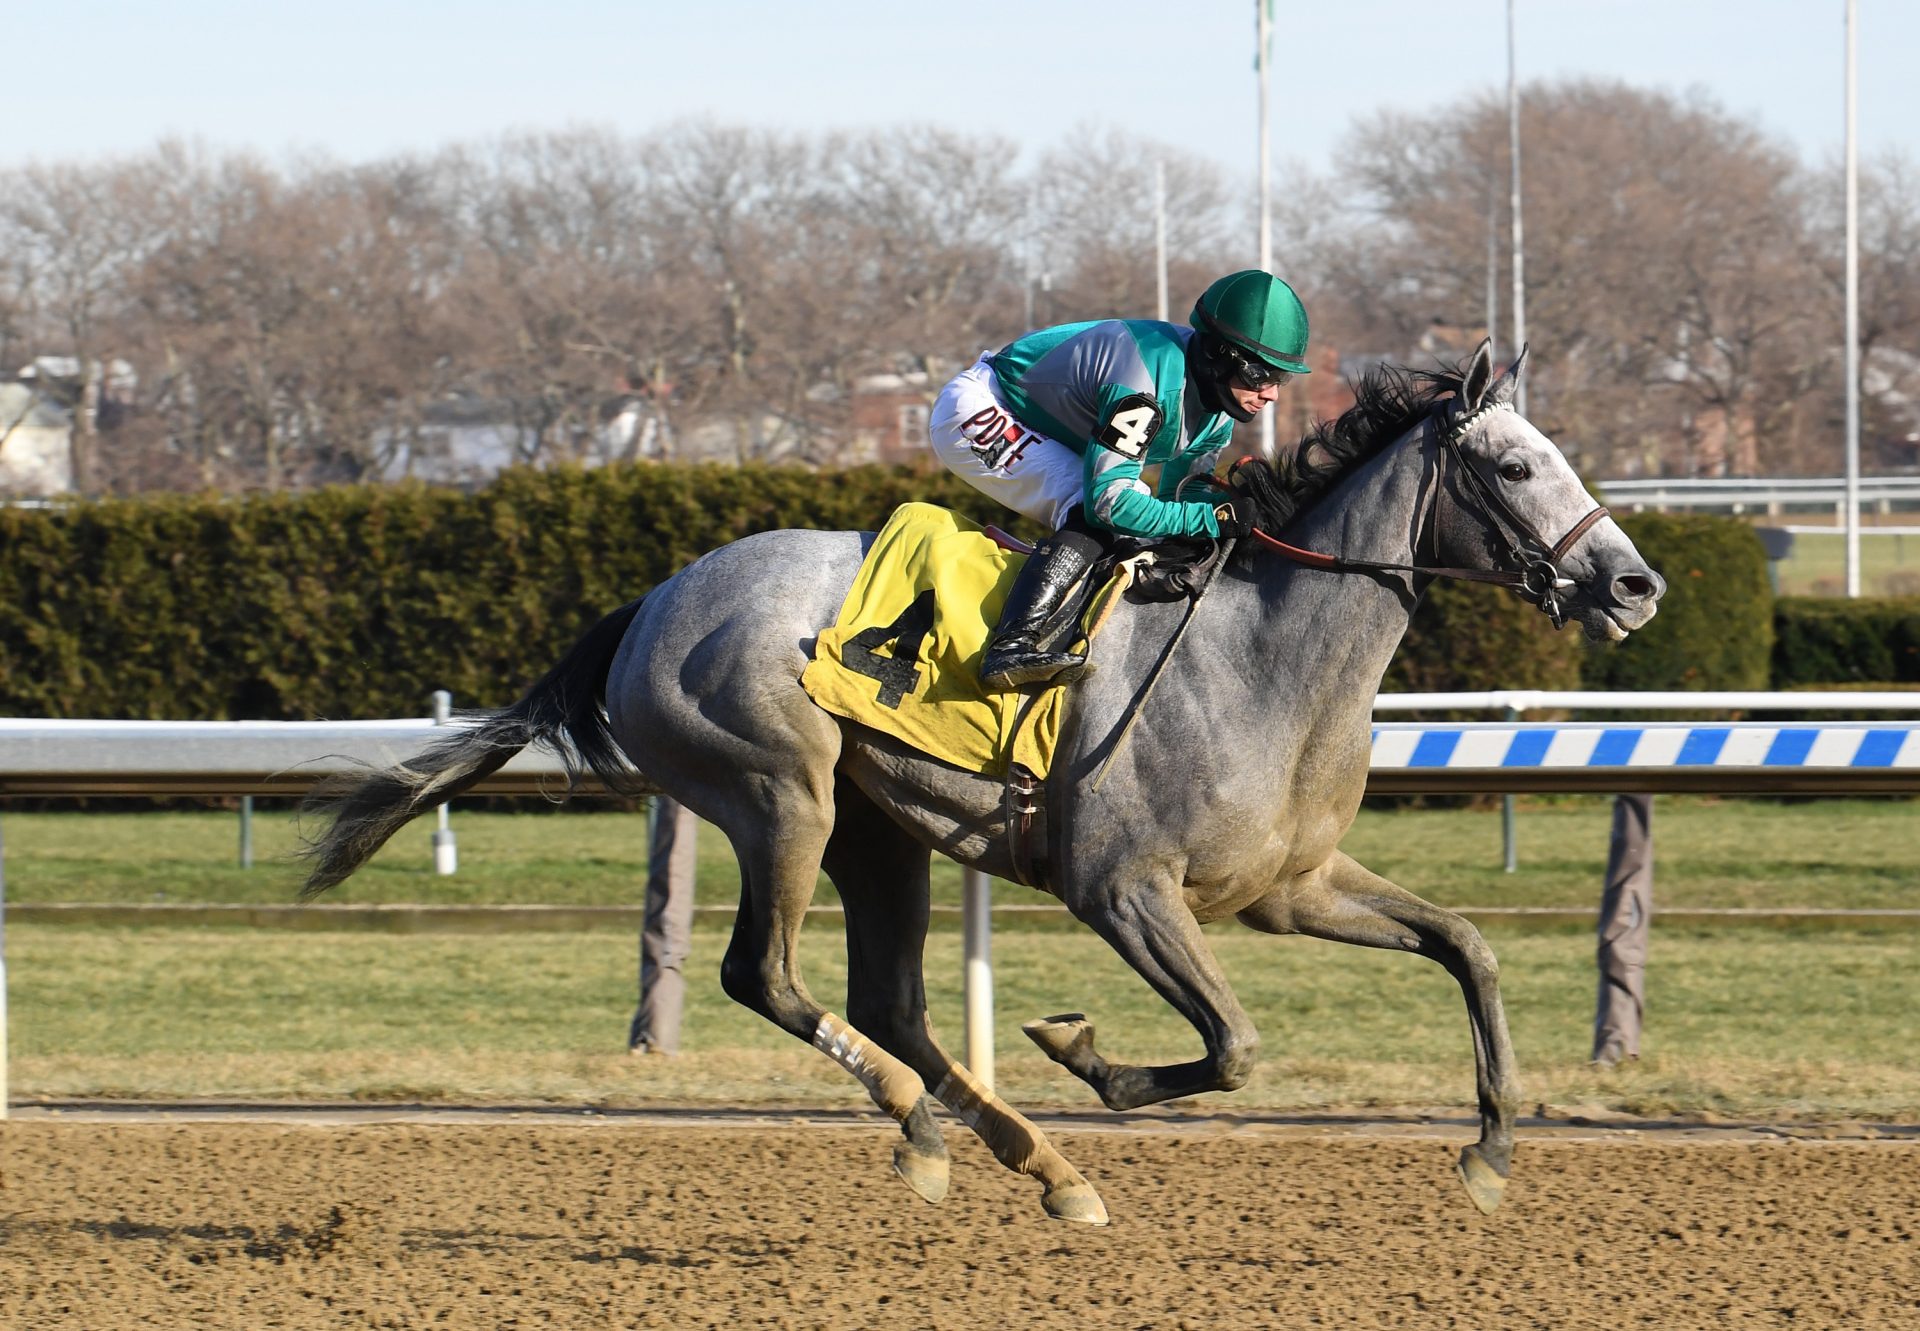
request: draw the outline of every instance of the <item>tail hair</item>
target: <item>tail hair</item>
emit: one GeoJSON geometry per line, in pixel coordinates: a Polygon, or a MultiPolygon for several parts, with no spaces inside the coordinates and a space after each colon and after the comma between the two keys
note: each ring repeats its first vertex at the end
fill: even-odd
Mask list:
{"type": "Polygon", "coordinates": [[[302,803],[302,813],[318,816],[326,824],[301,853],[311,864],[299,898],[308,901],[350,876],[407,822],[471,788],[529,745],[542,744],[557,753],[568,775],[568,790],[555,798],[570,795],[588,769],[609,789],[620,794],[648,794],[652,788],[626,758],[613,737],[604,708],[604,683],[623,635],[643,603],[638,599],[602,619],[518,701],[504,709],[461,712],[447,735],[399,765],[323,780],[302,803]]]}

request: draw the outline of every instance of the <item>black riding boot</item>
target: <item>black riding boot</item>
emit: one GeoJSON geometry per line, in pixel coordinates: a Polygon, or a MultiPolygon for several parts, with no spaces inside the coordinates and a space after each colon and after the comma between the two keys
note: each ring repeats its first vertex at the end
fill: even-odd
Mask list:
{"type": "Polygon", "coordinates": [[[1040,641],[1059,627],[1075,590],[1102,552],[1105,542],[1076,512],[1067,525],[1035,549],[1013,583],[994,634],[989,639],[981,667],[981,682],[991,690],[1010,690],[1035,682],[1072,679],[1086,663],[1083,654],[1041,650],[1040,641]]]}

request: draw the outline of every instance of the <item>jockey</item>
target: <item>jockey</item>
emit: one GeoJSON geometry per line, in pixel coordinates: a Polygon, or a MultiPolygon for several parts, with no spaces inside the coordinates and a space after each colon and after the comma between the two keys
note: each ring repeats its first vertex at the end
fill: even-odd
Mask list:
{"type": "Polygon", "coordinates": [[[1304,374],[1308,324],[1302,304],[1287,283],[1261,270],[1244,270],[1221,278],[1204,291],[1191,312],[1192,327],[1142,319],[1069,324],[1035,331],[980,359],[945,386],[930,415],[931,444],[945,466],[1008,507],[1053,529],[1017,575],[981,665],[982,680],[991,689],[1010,689],[1079,672],[1084,656],[1040,650],[1075,586],[1120,535],[1139,538],[1236,536],[1252,530],[1251,511],[1244,500],[1216,492],[1194,501],[1179,497],[1183,480],[1209,476],[1236,423],[1251,421],[1292,374],[1304,374]],[[1160,467],[1157,488],[1140,478],[1150,465],[1160,467]]]}

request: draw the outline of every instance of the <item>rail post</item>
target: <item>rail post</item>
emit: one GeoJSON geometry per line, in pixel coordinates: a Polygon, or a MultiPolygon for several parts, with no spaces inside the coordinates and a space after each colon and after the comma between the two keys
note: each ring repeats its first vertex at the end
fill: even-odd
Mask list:
{"type": "Polygon", "coordinates": [[[239,857],[239,868],[250,869],[253,864],[253,797],[249,795],[242,795],[240,803],[239,857]]]}
{"type": "MultiPolygon", "coordinates": [[[[1515,814],[1515,796],[1510,792],[1503,795],[1502,809],[1503,855],[1504,873],[1514,873],[1517,869],[1515,814]]],[[[1505,708],[1506,719],[1511,722],[1519,722],[1522,713],[1520,708],[1510,705],[1505,708]]]]}
{"type": "Polygon", "coordinates": [[[991,879],[983,872],[971,868],[963,870],[963,915],[966,1064],[970,1072],[990,1091],[994,1088],[993,1003],[991,944],[991,879]]]}
{"type": "MultiPolygon", "coordinates": [[[[457,872],[457,847],[454,834],[450,827],[448,806],[443,803],[437,807],[437,827],[432,837],[435,871],[437,875],[450,876],[457,872]]],[[[434,725],[447,725],[451,715],[451,696],[448,690],[435,690],[432,695],[434,725]]]]}
{"type": "Polygon", "coordinates": [[[5,901],[4,834],[0,831],[0,1122],[8,1118],[9,1087],[8,1072],[9,1066],[7,996],[8,991],[5,958],[5,901]]]}

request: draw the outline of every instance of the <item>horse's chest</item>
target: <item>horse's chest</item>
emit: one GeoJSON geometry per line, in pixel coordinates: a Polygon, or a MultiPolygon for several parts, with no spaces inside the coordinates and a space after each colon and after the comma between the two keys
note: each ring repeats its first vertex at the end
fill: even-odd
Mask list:
{"type": "Polygon", "coordinates": [[[1334,853],[1352,818],[1355,804],[1343,791],[1318,790],[1313,798],[1236,799],[1196,815],[1181,832],[1185,849],[1183,890],[1188,906],[1203,922],[1235,915],[1269,895],[1277,885],[1324,864],[1334,853]]]}

